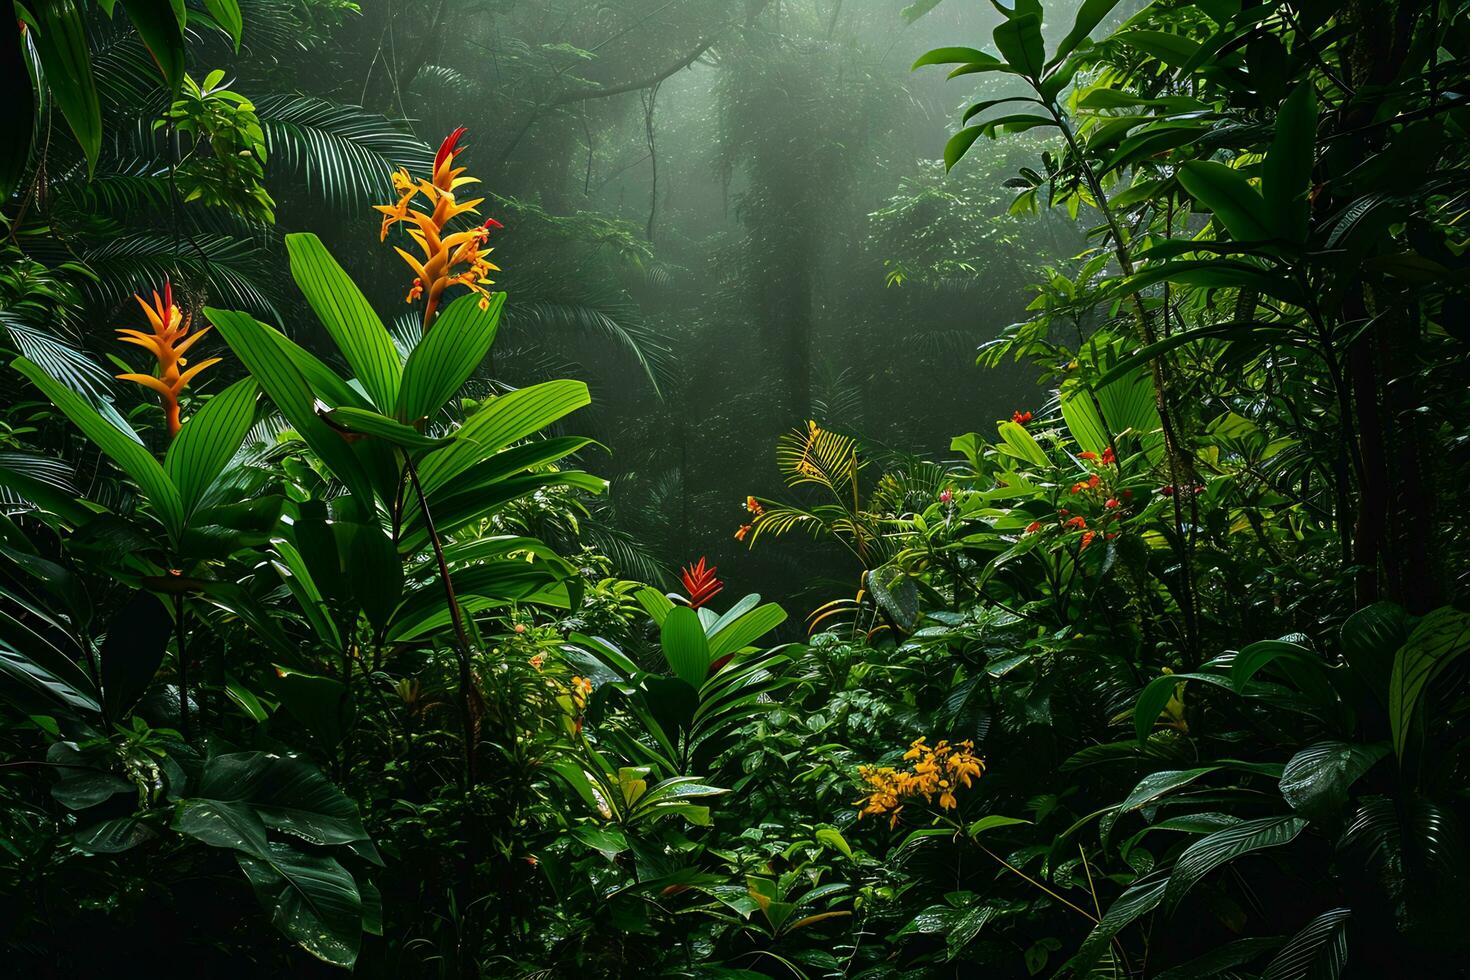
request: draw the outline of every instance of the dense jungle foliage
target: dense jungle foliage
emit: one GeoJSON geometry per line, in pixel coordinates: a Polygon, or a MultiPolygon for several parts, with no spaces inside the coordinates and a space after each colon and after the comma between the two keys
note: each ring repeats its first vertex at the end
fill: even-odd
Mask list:
{"type": "Polygon", "coordinates": [[[5,45],[0,157],[0,892],[6,964],[15,976],[913,978],[934,977],[1299,980],[1470,976],[1470,861],[1470,547],[1458,533],[1470,472],[1470,5],[1460,0],[243,0],[19,0],[5,45]]]}

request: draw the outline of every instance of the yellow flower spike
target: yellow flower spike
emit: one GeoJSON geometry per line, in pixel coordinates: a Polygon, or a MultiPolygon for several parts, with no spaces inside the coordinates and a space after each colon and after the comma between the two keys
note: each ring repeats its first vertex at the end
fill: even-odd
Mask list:
{"type": "Polygon", "coordinates": [[[467,168],[455,165],[456,157],[465,149],[458,143],[466,130],[460,126],[441,143],[429,179],[414,179],[403,169],[393,175],[393,188],[400,196],[394,205],[374,205],[374,209],[383,215],[381,238],[385,240],[390,227],[403,222],[411,240],[423,254],[421,258],[395,246],[395,250],[415,272],[416,280],[406,297],[409,304],[424,298],[424,331],[432,326],[444,294],[450,286],[462,286],[479,295],[479,308],[489,308],[490,295],[486,287],[494,284],[487,274],[500,269],[485,258],[491,250],[485,247],[491,229],[503,226],[491,218],[478,227],[456,232],[445,232],[449,223],[461,215],[474,213],[485,197],[459,201],[454,194],[457,188],[480,181],[465,174],[467,168]],[[423,197],[427,210],[414,206],[418,197],[423,197]]]}
{"type": "Polygon", "coordinates": [[[209,358],[189,368],[183,355],[212,328],[208,327],[190,335],[191,315],[183,314],[173,302],[171,283],[166,280],[162,297],[153,290],[151,306],[141,295],[135,297],[154,331],[151,335],[132,328],[117,328],[120,340],[147,349],[158,363],[158,375],[127,373],[117,375],[117,379],[135,382],[157,392],[160,397],[170,438],[176,437],[181,428],[179,396],[202,371],[219,362],[221,358],[209,358]]]}
{"type": "Polygon", "coordinates": [[[904,772],[890,767],[859,767],[858,776],[866,785],[869,794],[858,802],[860,817],[888,815],[890,828],[895,827],[905,802],[919,797],[932,806],[935,802],[942,811],[958,809],[957,789],[970,787],[984,771],[984,761],[973,754],[974,744],[968,740],[952,745],[945,739],[931,747],[923,736],[912,742],[902,758],[913,765],[904,772]]]}

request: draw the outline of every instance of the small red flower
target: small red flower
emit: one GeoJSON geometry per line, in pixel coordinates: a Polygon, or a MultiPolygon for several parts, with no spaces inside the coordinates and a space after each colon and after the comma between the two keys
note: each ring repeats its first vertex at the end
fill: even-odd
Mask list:
{"type": "Polygon", "coordinates": [[[742,524],[737,530],[734,535],[734,539],[738,541],[743,541],[752,530],[752,524],[742,524]]]}
{"type": "Polygon", "coordinates": [[[1205,487],[1201,485],[1198,485],[1193,488],[1193,493],[1197,495],[1201,494],[1205,491],[1205,487]]]}
{"type": "Polygon", "coordinates": [[[712,566],[706,567],[706,559],[702,556],[697,564],[684,567],[681,572],[681,579],[688,595],[688,604],[690,608],[697,609],[704,605],[723,589],[723,584],[715,577],[716,567],[712,566]]]}
{"type": "Polygon", "coordinates": [[[1104,451],[1101,458],[1101,462],[1105,465],[1112,465],[1116,463],[1116,456],[1112,447],[1108,446],[1104,451]]]}
{"type": "Polygon", "coordinates": [[[1079,454],[1078,459],[1089,461],[1097,460],[1098,458],[1097,454],[1089,451],[1085,451],[1079,454]]]}
{"type": "Polygon", "coordinates": [[[1065,523],[1065,527],[1086,528],[1086,523],[1085,518],[1079,515],[1071,518],[1065,523]]]}
{"type": "Polygon", "coordinates": [[[1100,483],[1100,479],[1099,474],[1092,474],[1087,482],[1087,486],[1090,488],[1096,488],[1100,483]]]}
{"type": "Polygon", "coordinates": [[[1031,421],[1034,415],[1029,411],[1015,411],[1012,416],[1012,422],[1023,425],[1031,421]]]}
{"type": "Polygon", "coordinates": [[[1131,499],[1133,496],[1133,491],[1130,489],[1125,489],[1123,492],[1123,497],[1126,499],[1131,499]]]}
{"type": "Polygon", "coordinates": [[[745,507],[748,513],[755,517],[760,517],[763,513],[763,507],[754,496],[748,495],[745,502],[745,507]]]}
{"type": "Polygon", "coordinates": [[[1042,524],[1038,521],[1034,521],[1025,528],[1025,534],[1034,533],[1042,529],[1042,524]]]}
{"type": "Polygon", "coordinates": [[[1104,505],[1107,509],[1115,509],[1121,506],[1120,501],[1115,498],[1109,498],[1104,505]]]}
{"type": "Polygon", "coordinates": [[[953,500],[953,493],[951,489],[945,488],[939,495],[940,502],[947,505],[953,500]]]}
{"type": "Polygon", "coordinates": [[[1172,497],[1175,493],[1175,488],[1171,485],[1167,485],[1160,488],[1159,493],[1166,497],[1172,497]]]}
{"type": "Polygon", "coordinates": [[[1083,533],[1079,550],[1083,550],[1087,548],[1095,537],[1097,532],[1090,530],[1083,533]]]}
{"type": "Polygon", "coordinates": [[[1119,536],[1117,532],[1107,532],[1105,536],[1106,540],[1110,540],[1114,539],[1119,536]]]}

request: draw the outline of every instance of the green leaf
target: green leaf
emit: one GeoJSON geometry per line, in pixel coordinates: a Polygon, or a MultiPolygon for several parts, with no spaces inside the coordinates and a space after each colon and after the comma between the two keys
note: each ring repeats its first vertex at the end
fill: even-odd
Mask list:
{"type": "Polygon", "coordinates": [[[203,312],[299,435],[356,497],[370,506],[374,498],[370,482],[361,462],[341,434],[333,430],[317,416],[315,396],[284,347],[291,343],[273,329],[243,313],[207,308],[203,312]]]}
{"type": "Polygon", "coordinates": [[[185,75],[186,49],[182,23],[171,0],[122,0],[125,10],[156,64],[163,75],[172,96],[177,97],[185,75]]]}
{"type": "Polygon", "coordinates": [[[1045,64],[1044,43],[1041,29],[1042,19],[1039,13],[1028,12],[1014,15],[994,29],[993,40],[1003,59],[1015,70],[1033,81],[1039,80],[1045,64]]]}
{"type": "Polygon", "coordinates": [[[1179,182],[1195,200],[1214,213],[1217,219],[1237,242],[1259,242],[1274,238],[1273,231],[1264,221],[1265,203],[1244,172],[1214,161],[1190,161],[1181,166],[1178,172],[1179,182]]]}
{"type": "Polygon", "coordinates": [[[87,159],[89,176],[95,168],[100,152],[102,137],[101,110],[92,70],[86,32],[86,17],[84,5],[76,0],[35,0],[28,5],[34,19],[30,36],[38,54],[46,86],[79,143],[87,159]]]}
{"type": "Polygon", "coordinates": [[[1470,647],[1470,615],[1450,607],[1442,607],[1427,614],[1419,623],[1396,655],[1390,677],[1389,694],[1389,714],[1394,747],[1398,758],[1402,760],[1412,722],[1420,699],[1426,687],[1447,667],[1470,647]]]}
{"type": "Polygon", "coordinates": [[[260,858],[267,858],[269,854],[266,826],[254,809],[245,803],[191,798],[178,801],[171,829],[190,836],[210,846],[232,849],[260,858]]]}
{"type": "Polygon", "coordinates": [[[1141,51],[1171,68],[1183,68],[1195,57],[1200,47],[1199,43],[1181,35],[1149,30],[1130,30],[1113,36],[1117,41],[1141,51]]]}
{"type": "Polygon", "coordinates": [[[1242,966],[1265,953],[1279,948],[1284,940],[1280,937],[1251,937],[1234,941],[1214,949],[1182,965],[1158,974],[1156,980],[1201,980],[1219,975],[1236,967],[1242,966]]]}
{"type": "Polygon", "coordinates": [[[401,378],[402,364],[391,337],[361,291],[314,234],[297,233],[285,236],[293,277],[377,408],[383,413],[392,413],[396,407],[401,378]]]}
{"type": "Polygon", "coordinates": [[[997,429],[1000,436],[1009,451],[1009,455],[1040,467],[1050,467],[1051,462],[1034,438],[1023,426],[1013,421],[1006,420],[998,422],[997,429]]]}
{"type": "Polygon", "coordinates": [[[316,846],[340,845],[369,840],[359,817],[357,805],[315,767],[299,759],[290,759],[260,752],[241,752],[216,756],[206,763],[195,794],[198,798],[248,803],[260,816],[267,827],[289,834],[316,846]]]}
{"type": "Polygon", "coordinates": [[[1071,29],[1059,44],[1057,49],[1047,67],[1049,68],[1061,62],[1086,39],[1097,26],[1117,5],[1120,0],[1085,0],[1080,6],[1071,29]]]}
{"type": "Polygon", "coordinates": [[[337,679],[279,668],[272,689],[282,706],[320,742],[323,748],[329,752],[341,743],[349,727],[353,708],[348,687],[337,679]]]}
{"type": "Polygon", "coordinates": [[[159,515],[170,536],[177,539],[182,530],[184,519],[183,505],[178,490],[156,458],[131,435],[122,431],[106,420],[78,395],[57,382],[31,361],[21,356],[10,365],[30,380],[76,425],[137,484],[159,515]]]}
{"type": "Polygon", "coordinates": [[[974,838],[987,831],[998,827],[1030,824],[1031,821],[1023,819],[993,814],[984,817],[970,824],[966,830],[968,836],[974,838]]]}
{"type": "Polygon", "coordinates": [[[1299,84],[1282,104],[1275,123],[1275,134],[1262,168],[1262,190],[1266,211],[1278,237],[1297,243],[1306,242],[1310,211],[1309,194],[1316,138],[1317,106],[1314,87],[1308,80],[1299,84]]]}
{"type": "Polygon", "coordinates": [[[432,327],[410,354],[404,367],[397,407],[398,419],[411,424],[435,416],[469,378],[486,357],[497,335],[505,294],[496,292],[486,310],[479,309],[480,298],[474,295],[463,296],[447,306],[434,322],[432,327]]]}
{"type": "Polygon", "coordinates": [[[999,60],[994,56],[975,48],[952,46],[933,49],[916,60],[911,67],[911,71],[927,66],[950,64],[1000,64],[999,60]]]}
{"type": "Polygon", "coordinates": [[[1344,622],[1341,632],[1343,658],[1349,669],[1382,705],[1386,705],[1393,664],[1397,651],[1409,636],[1410,624],[1408,615],[1401,606],[1390,602],[1377,602],[1357,611],[1344,622]]]}
{"type": "Polygon", "coordinates": [[[533,435],[571,412],[590,404],[590,395],[585,383],[569,380],[558,380],[530,386],[495,397],[473,414],[456,432],[456,444],[431,456],[420,469],[420,477],[426,492],[431,493],[467,468],[514,443],[533,435]]]}
{"type": "Polygon", "coordinates": [[[735,620],[720,628],[709,637],[709,657],[713,661],[750,645],[785,621],[788,614],[776,603],[768,603],[742,615],[735,620]]]}
{"type": "Polygon", "coordinates": [[[953,168],[964,156],[975,142],[985,131],[985,127],[977,125],[965,128],[957,132],[948,140],[944,149],[944,161],[947,172],[953,168]]]}
{"type": "Polygon", "coordinates": [[[661,644],[666,661],[674,674],[697,690],[704,683],[711,660],[711,652],[698,615],[695,610],[682,606],[671,609],[664,618],[661,628],[661,644]]]}
{"type": "Polygon", "coordinates": [[[434,450],[450,445],[454,442],[454,438],[433,438],[425,436],[413,428],[390,417],[371,410],[348,407],[342,407],[321,412],[322,417],[334,428],[383,440],[405,450],[434,450]]]}
{"type": "Polygon", "coordinates": [[[1367,744],[1326,741],[1301,749],[1286,763],[1280,782],[1281,795],[1293,809],[1316,821],[1330,819],[1346,804],[1351,786],[1389,752],[1388,743],[1367,744]]]}
{"type": "Polygon", "coordinates": [[[1278,954],[1268,963],[1259,980],[1337,980],[1349,956],[1346,929],[1353,912],[1348,908],[1334,908],[1317,916],[1287,942],[1278,954]]]}
{"type": "Polygon", "coordinates": [[[401,600],[404,575],[396,548],[386,534],[377,526],[359,525],[352,528],[349,546],[347,572],[354,596],[375,630],[385,630],[401,600]]]}
{"type": "Polygon", "coordinates": [[[204,6],[206,10],[214,19],[231,37],[236,52],[240,50],[243,28],[243,19],[238,0],[204,0],[204,6]]]}
{"type": "Polygon", "coordinates": [[[173,617],[160,599],[151,593],[139,591],[113,616],[100,650],[102,685],[109,714],[114,721],[122,719],[147,690],[164,658],[174,627],[173,617]]]}
{"type": "Polygon", "coordinates": [[[1292,816],[1277,816],[1244,821],[1194,842],[1182,852],[1172,868],[1163,899],[1164,909],[1172,910],[1194,884],[1217,867],[1247,853],[1288,843],[1296,838],[1309,823],[1304,819],[1292,816]]]}
{"type": "Polygon", "coordinates": [[[1175,693],[1176,688],[1183,683],[1176,675],[1165,674],[1150,681],[1138,698],[1134,710],[1135,734],[1140,743],[1146,742],[1160,715],[1175,693]]]}
{"type": "Polygon", "coordinates": [[[284,844],[272,842],[265,858],[253,857],[241,852],[236,857],[262,907],[267,911],[274,926],[308,952],[327,963],[349,968],[355,963],[360,947],[363,922],[363,904],[353,876],[337,861],[329,856],[303,854],[284,844]]]}
{"type": "Polygon", "coordinates": [[[1070,964],[1075,975],[1084,976],[1105,952],[1114,937],[1135,920],[1157,907],[1162,899],[1168,879],[1157,873],[1138,880],[1125,891],[1109,908],[1084,941],[1070,964]]]}
{"type": "Polygon", "coordinates": [[[209,488],[239,450],[253,422],[257,388],[254,379],[246,378],[235,383],[224,391],[210,398],[199,411],[183,425],[165,453],[165,470],[179,491],[186,520],[194,514],[209,488]]]}

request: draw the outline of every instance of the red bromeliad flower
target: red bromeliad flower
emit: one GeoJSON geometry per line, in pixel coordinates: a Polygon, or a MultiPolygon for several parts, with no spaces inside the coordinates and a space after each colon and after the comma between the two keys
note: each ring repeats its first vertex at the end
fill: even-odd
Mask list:
{"type": "Polygon", "coordinates": [[[1105,448],[1101,457],[1101,462],[1105,465],[1114,465],[1116,462],[1116,455],[1112,447],[1105,448]]]}
{"type": "Polygon", "coordinates": [[[1031,421],[1034,415],[1029,411],[1017,411],[1013,413],[1012,421],[1017,424],[1023,425],[1031,421]]]}
{"type": "Polygon", "coordinates": [[[706,559],[702,556],[696,565],[685,566],[681,571],[681,579],[688,596],[688,604],[691,609],[697,609],[704,605],[723,589],[723,584],[715,576],[716,566],[706,567],[706,559]]]}

